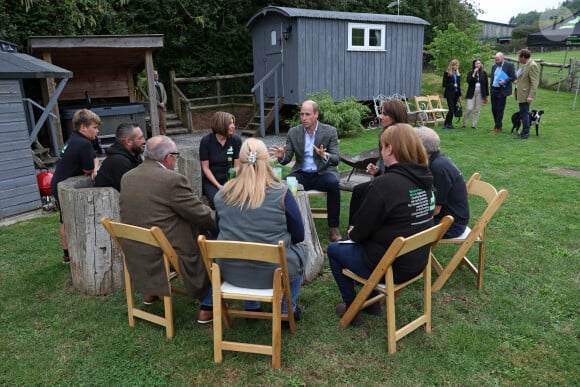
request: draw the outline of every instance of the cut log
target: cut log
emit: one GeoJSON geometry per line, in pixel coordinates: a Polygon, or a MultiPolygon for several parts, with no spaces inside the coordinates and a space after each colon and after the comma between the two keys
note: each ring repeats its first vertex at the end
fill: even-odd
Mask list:
{"type": "Polygon", "coordinates": [[[93,183],[89,176],[78,176],[66,180],[58,184],[59,197],[71,259],[70,264],[73,288],[91,295],[107,295],[124,288],[123,266],[122,255],[100,222],[101,218],[106,216],[115,221],[120,221],[119,210],[119,194],[114,188],[94,188],[93,183]]]}

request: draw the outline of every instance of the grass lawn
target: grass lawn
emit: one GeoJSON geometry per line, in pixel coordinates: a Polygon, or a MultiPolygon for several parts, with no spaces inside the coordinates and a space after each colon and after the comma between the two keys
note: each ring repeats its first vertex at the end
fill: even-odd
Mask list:
{"type": "MultiPolygon", "coordinates": [[[[484,106],[477,129],[439,130],[443,152],[452,157],[467,179],[476,171],[497,188],[506,188],[511,193],[489,225],[484,289],[477,291],[474,277],[466,270],[457,270],[442,290],[433,295],[433,333],[418,330],[399,341],[396,355],[387,355],[385,317],[365,316],[362,328],[340,329],[333,309],[341,298],[327,265],[314,282],[303,287],[299,300],[305,315],[294,335],[282,332],[282,370],[272,370],[267,356],[226,352],[222,364],[213,364],[212,325],[201,326],[193,321],[198,307],[194,301],[176,295],[174,307],[176,338],[167,340],[163,328],[138,320],[135,329],[128,326],[124,291],[105,297],[88,297],[72,289],[69,266],[62,265],[56,214],[0,228],[0,385],[324,385],[577,385],[580,366],[578,331],[580,234],[580,177],[551,173],[552,168],[580,169],[580,106],[572,112],[573,94],[541,90],[534,106],[544,110],[539,138],[533,134],[528,141],[512,141],[510,115],[518,109],[515,100],[509,97],[502,135],[488,134],[493,127],[490,105],[484,106]]],[[[403,292],[397,302],[397,318],[411,318],[420,307],[420,287],[412,287],[403,292]]],[[[352,155],[377,145],[377,131],[365,131],[359,137],[341,139],[341,152],[352,155]]],[[[250,327],[242,320],[228,335],[266,341],[271,336],[264,321],[250,327]]],[[[442,93],[439,76],[425,74],[423,94],[442,93]]],[[[346,228],[349,194],[343,193],[341,231],[346,228]]],[[[316,220],[323,247],[328,243],[325,221],[316,220]]],[[[437,247],[439,259],[452,254],[452,248],[437,247]]]]}

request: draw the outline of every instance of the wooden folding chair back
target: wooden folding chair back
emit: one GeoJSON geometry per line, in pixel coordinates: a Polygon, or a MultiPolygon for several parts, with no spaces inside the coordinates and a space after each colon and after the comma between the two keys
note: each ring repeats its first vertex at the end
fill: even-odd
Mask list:
{"type": "Polygon", "coordinates": [[[290,291],[290,285],[286,260],[285,244],[280,240],[277,245],[258,243],[216,240],[207,240],[202,234],[197,240],[212,283],[214,317],[213,321],[214,341],[214,360],[217,364],[223,360],[223,350],[263,354],[272,356],[272,368],[280,368],[281,358],[281,320],[288,321],[291,333],[295,333],[295,324],[290,291]],[[220,268],[214,259],[230,259],[258,261],[279,265],[273,274],[273,287],[269,289],[256,289],[239,287],[224,281],[221,277],[220,268]],[[222,322],[221,316],[227,329],[231,327],[231,317],[258,318],[272,320],[272,332],[271,345],[227,341],[223,341],[222,322]],[[245,311],[228,308],[225,299],[256,301],[272,303],[272,312],[245,311]],[[288,313],[282,314],[281,304],[284,297],[288,308],[288,313]]]}
{"type": "Polygon", "coordinates": [[[422,125],[427,125],[425,124],[431,123],[438,127],[438,121],[434,115],[433,108],[429,99],[427,96],[414,96],[416,110],[420,112],[417,116],[417,122],[422,125]]]}
{"type": "Polygon", "coordinates": [[[101,222],[121,251],[123,256],[125,286],[127,301],[129,325],[135,327],[135,317],[140,318],[165,327],[167,337],[171,339],[174,335],[172,293],[186,294],[184,289],[176,288],[171,285],[170,280],[170,264],[180,277],[181,275],[177,254],[161,229],[157,227],[153,227],[148,229],[126,224],[111,221],[111,219],[104,217],[101,222]],[[128,269],[127,260],[121,241],[123,239],[139,242],[147,245],[160,248],[163,254],[163,259],[167,277],[169,296],[162,297],[164,305],[164,315],[160,316],[140,309],[135,306],[131,275],[128,269]]]}
{"type": "Polygon", "coordinates": [[[477,278],[477,288],[481,290],[483,282],[486,236],[486,227],[492,218],[508,195],[508,191],[504,189],[497,191],[494,186],[486,182],[480,180],[482,174],[474,172],[467,184],[468,195],[480,197],[487,203],[487,206],[476,221],[472,228],[467,227],[465,232],[459,237],[451,239],[442,239],[439,244],[455,244],[459,246],[455,253],[445,267],[438,261],[434,254],[432,254],[432,264],[439,274],[432,287],[432,291],[439,291],[447,281],[458,266],[462,263],[466,265],[469,269],[477,278]],[[467,254],[474,243],[479,245],[478,254],[478,263],[477,267],[467,258],[467,254]]]}
{"type": "Polygon", "coordinates": [[[426,333],[431,331],[431,265],[429,259],[424,270],[417,276],[401,284],[394,284],[392,263],[400,256],[430,244],[428,255],[453,222],[453,217],[446,216],[435,226],[406,238],[402,237],[396,238],[385,253],[381,260],[368,279],[363,278],[344,268],[343,273],[363,285],[355,299],[345,313],[339,323],[342,328],[346,328],[359,311],[386,297],[388,354],[396,353],[396,342],[424,324],[426,333]],[[424,279],[423,300],[423,313],[417,318],[398,329],[396,327],[395,302],[396,297],[401,290],[422,278],[424,279]],[[373,290],[378,294],[369,299],[373,290]]]}
{"type": "Polygon", "coordinates": [[[442,102],[439,96],[440,95],[428,95],[427,98],[429,100],[433,114],[434,117],[437,122],[444,122],[446,118],[447,112],[448,114],[448,109],[444,108],[442,104],[442,102]]]}

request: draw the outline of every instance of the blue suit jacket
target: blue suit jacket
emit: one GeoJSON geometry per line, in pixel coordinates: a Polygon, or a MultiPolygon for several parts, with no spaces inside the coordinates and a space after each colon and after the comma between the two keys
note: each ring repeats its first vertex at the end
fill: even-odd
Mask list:
{"type": "MultiPolygon", "coordinates": [[[[338,165],[340,161],[337,130],[332,126],[318,122],[318,128],[316,133],[314,142],[317,147],[324,146],[329,156],[326,163],[314,151],[314,161],[318,169],[318,174],[333,173],[338,179],[338,165]]],[[[283,158],[278,161],[284,165],[290,162],[295,154],[297,160],[291,169],[291,173],[300,170],[304,159],[305,148],[304,135],[304,129],[303,124],[290,129],[287,136],[286,143],[286,151],[283,158]]]]}
{"type": "MultiPolygon", "coordinates": [[[[513,64],[504,60],[502,70],[508,75],[507,86],[505,87],[500,87],[499,90],[502,96],[506,97],[512,94],[512,83],[516,78],[515,69],[513,64]]],[[[496,63],[492,68],[489,78],[490,78],[490,92],[492,89],[494,80],[495,72],[497,65],[496,63]]],[[[493,89],[497,91],[499,89],[493,89]]]]}

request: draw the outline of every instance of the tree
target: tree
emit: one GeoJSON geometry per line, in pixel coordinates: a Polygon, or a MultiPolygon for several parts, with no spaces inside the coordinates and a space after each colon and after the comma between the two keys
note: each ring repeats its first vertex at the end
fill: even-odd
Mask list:
{"type": "Polygon", "coordinates": [[[477,37],[481,30],[481,26],[475,25],[468,28],[466,32],[459,30],[452,22],[445,31],[435,27],[435,37],[431,43],[426,46],[426,52],[433,58],[429,61],[435,68],[436,72],[443,72],[447,69],[449,62],[453,59],[458,59],[460,62],[460,72],[467,73],[471,68],[472,60],[476,58],[487,58],[492,55],[492,51],[489,45],[485,44],[480,40],[477,37]]]}

